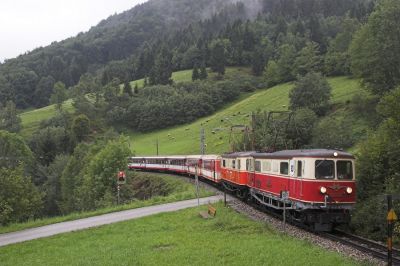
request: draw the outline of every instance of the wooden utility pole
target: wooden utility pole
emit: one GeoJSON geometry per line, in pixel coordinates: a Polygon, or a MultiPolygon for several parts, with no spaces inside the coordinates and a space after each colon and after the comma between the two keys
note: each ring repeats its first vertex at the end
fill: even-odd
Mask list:
{"type": "Polygon", "coordinates": [[[205,131],[203,127],[201,127],[200,136],[200,154],[203,155],[205,154],[205,131]]]}
{"type": "Polygon", "coordinates": [[[156,154],[158,157],[159,153],[159,142],[157,137],[156,142],[156,154]]]}

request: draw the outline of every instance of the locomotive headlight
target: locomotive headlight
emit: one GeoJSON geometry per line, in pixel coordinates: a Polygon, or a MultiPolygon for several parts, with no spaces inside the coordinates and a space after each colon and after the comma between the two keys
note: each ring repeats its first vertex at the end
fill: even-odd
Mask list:
{"type": "Polygon", "coordinates": [[[347,194],[351,194],[352,192],[352,188],[351,187],[347,187],[346,190],[347,194]]]}
{"type": "Polygon", "coordinates": [[[322,187],[324,186],[320,187],[320,192],[323,194],[325,194],[327,190],[326,187],[322,187]]]}

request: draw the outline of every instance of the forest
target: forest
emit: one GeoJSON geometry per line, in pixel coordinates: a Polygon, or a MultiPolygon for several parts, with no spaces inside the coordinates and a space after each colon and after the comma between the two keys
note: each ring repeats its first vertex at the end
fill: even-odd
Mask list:
{"type": "MultiPolygon", "coordinates": [[[[298,132],[282,131],[278,140],[271,141],[273,133],[266,129],[262,112],[256,113],[255,134],[258,150],[279,149],[289,146],[295,148],[331,147],[354,150],[357,157],[358,202],[353,217],[352,228],[360,234],[380,240],[385,235],[384,194],[400,192],[399,158],[400,112],[398,103],[400,98],[400,31],[399,25],[400,3],[395,0],[315,0],[193,1],[153,0],[123,13],[109,17],[87,32],[61,42],[34,50],[0,65],[0,224],[94,209],[114,204],[115,180],[111,178],[116,169],[125,169],[130,150],[125,137],[118,134],[123,131],[145,132],[191,122],[212,113],[238,98],[245,93],[287,82],[294,82],[295,86],[288,97],[298,132]],[[365,92],[347,102],[353,117],[359,116],[367,120],[368,131],[361,136],[350,135],[350,120],[333,120],[329,115],[337,108],[330,103],[331,91],[325,77],[345,75],[360,79],[365,92]],[[57,116],[43,122],[38,130],[25,139],[18,134],[21,128],[18,112],[23,109],[46,106],[50,103],[56,104],[57,116]],[[172,71],[193,69],[192,82],[174,83],[171,78],[172,71]],[[251,73],[235,76],[225,75],[228,66],[247,67],[251,73]],[[67,99],[72,99],[75,113],[63,111],[62,103],[67,99]],[[144,78],[144,86],[129,83],[144,78]]],[[[125,200],[133,200],[128,195],[125,200]]]]}

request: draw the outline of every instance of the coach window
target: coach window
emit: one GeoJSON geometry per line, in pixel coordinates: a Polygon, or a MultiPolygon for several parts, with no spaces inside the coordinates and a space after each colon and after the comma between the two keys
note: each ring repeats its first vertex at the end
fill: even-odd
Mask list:
{"type": "Polygon", "coordinates": [[[226,167],[226,161],[224,159],[222,162],[222,166],[225,167],[226,167]]]}
{"type": "Polygon", "coordinates": [[[271,170],[271,161],[263,161],[262,164],[262,171],[265,172],[270,172],[271,170]]]}
{"type": "Polygon", "coordinates": [[[337,178],[340,179],[352,180],[353,178],[353,171],[352,162],[350,161],[337,161],[337,178]]]}
{"type": "Polygon", "coordinates": [[[237,161],[237,169],[240,170],[241,168],[241,161],[239,158],[237,161]]]}
{"type": "Polygon", "coordinates": [[[288,162],[280,162],[280,174],[287,175],[288,175],[288,172],[289,166],[288,162]]]}
{"type": "Polygon", "coordinates": [[[236,160],[232,160],[232,169],[235,169],[235,164],[236,160]]]}
{"type": "Polygon", "coordinates": [[[261,162],[257,160],[255,162],[255,171],[257,172],[261,172],[261,162]]]}
{"type": "Polygon", "coordinates": [[[297,177],[302,177],[302,171],[303,169],[302,165],[302,161],[298,161],[297,164],[297,177]]]}
{"type": "Polygon", "coordinates": [[[316,160],[315,163],[315,178],[318,179],[333,179],[334,177],[334,161],[332,160],[316,160]]]}

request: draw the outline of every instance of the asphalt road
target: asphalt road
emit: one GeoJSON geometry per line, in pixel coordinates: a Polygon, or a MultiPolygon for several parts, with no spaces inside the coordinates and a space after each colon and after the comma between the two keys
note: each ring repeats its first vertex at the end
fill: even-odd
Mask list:
{"type": "MultiPolygon", "coordinates": [[[[160,213],[171,212],[183,209],[197,206],[198,202],[196,198],[192,200],[188,200],[177,202],[153,206],[146,207],[123,211],[106,214],[82,219],[71,221],[58,223],[49,225],[10,233],[0,234],[0,246],[2,246],[50,236],[63,233],[80,230],[112,223],[129,220],[160,213]]],[[[224,198],[221,196],[211,196],[213,197],[200,198],[200,204],[202,205],[219,201],[224,198]]]]}

